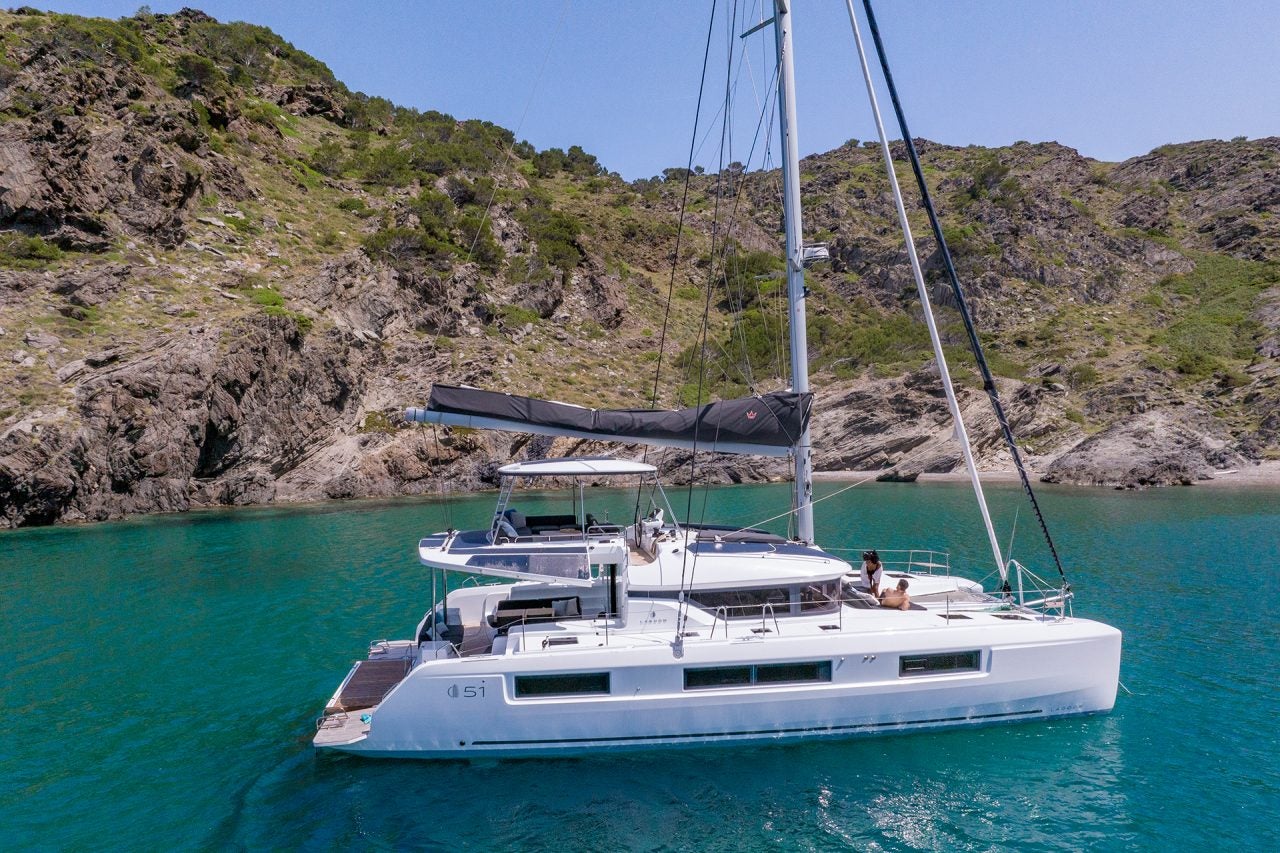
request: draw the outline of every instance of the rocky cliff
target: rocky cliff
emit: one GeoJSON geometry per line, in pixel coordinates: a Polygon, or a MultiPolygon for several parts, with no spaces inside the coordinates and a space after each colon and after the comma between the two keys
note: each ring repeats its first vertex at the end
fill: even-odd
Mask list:
{"type": "MultiPolygon", "coordinates": [[[[195,11],[109,21],[23,11],[0,16],[0,526],[15,526],[222,505],[421,493],[492,485],[499,461],[580,451],[578,443],[405,426],[397,411],[424,400],[432,381],[459,382],[601,406],[679,405],[696,399],[700,364],[712,394],[733,394],[785,385],[786,349],[779,347],[778,183],[774,173],[692,175],[682,229],[683,169],[647,181],[623,182],[581,149],[538,151],[495,125],[410,110],[347,89],[322,65],[260,27],[219,23],[195,11]],[[712,214],[728,199],[736,213],[729,242],[712,214]]],[[[1189,482],[1280,454],[1280,139],[1174,144],[1121,164],[1096,163],[1055,142],[987,149],[917,142],[1013,424],[1037,469],[1052,481],[1131,486],[1189,482]]],[[[820,395],[814,430],[818,467],[947,472],[959,463],[876,150],[854,143],[803,162],[807,238],[828,243],[833,260],[809,270],[811,358],[820,395]]],[[[942,287],[936,245],[921,239],[980,459],[992,467],[1009,464],[942,287]]],[[[783,476],[782,465],[720,458],[705,470],[722,483],[783,476]]],[[[685,477],[688,460],[668,453],[663,464],[685,477]]]]}

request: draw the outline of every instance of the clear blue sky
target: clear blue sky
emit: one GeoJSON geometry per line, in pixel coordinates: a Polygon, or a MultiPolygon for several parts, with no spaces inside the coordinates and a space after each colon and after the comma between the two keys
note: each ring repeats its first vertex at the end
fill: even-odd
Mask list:
{"type": "MultiPolygon", "coordinates": [[[[1207,2],[1186,0],[879,0],[875,7],[913,134],[949,144],[1002,145],[1018,140],[1061,142],[1099,160],[1124,160],[1171,141],[1280,135],[1280,1],[1207,2]]],[[[155,1],[150,8],[163,13],[191,4],[223,21],[242,20],[267,26],[327,64],[347,86],[409,106],[494,121],[541,148],[580,145],[626,178],[646,177],[687,162],[710,0],[619,2],[608,0],[437,0],[368,2],[207,0],[155,1]]],[[[833,149],[851,137],[868,140],[874,133],[842,0],[798,0],[794,8],[801,155],[833,149]]],[[[134,0],[46,0],[35,5],[76,14],[116,17],[132,15],[140,4],[134,0]]],[[[738,85],[736,159],[746,161],[745,140],[753,121],[752,77],[744,71],[738,85]]],[[[748,55],[757,90],[770,72],[771,36],[765,31],[748,39],[748,55]]],[[[699,161],[714,169],[719,156],[714,138],[701,147],[699,161]]],[[[711,84],[709,116],[715,112],[724,87],[722,71],[711,84]]],[[[727,28],[716,25],[716,43],[723,53],[727,28]]]]}

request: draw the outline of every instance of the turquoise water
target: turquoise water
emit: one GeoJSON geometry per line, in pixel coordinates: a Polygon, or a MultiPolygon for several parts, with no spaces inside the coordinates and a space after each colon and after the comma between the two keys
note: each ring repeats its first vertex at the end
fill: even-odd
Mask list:
{"type": "MultiPolygon", "coordinates": [[[[713,850],[1202,849],[1280,849],[1280,746],[1276,732],[1276,674],[1280,666],[1280,491],[1193,488],[1139,493],[1045,489],[1041,497],[1078,594],[1076,612],[1115,624],[1125,631],[1123,690],[1111,716],[791,747],[685,751],[584,759],[480,763],[380,762],[312,754],[314,716],[370,640],[409,636],[429,601],[413,548],[418,536],[445,527],[483,524],[493,497],[199,513],[76,528],[30,530],[0,535],[0,653],[5,734],[0,743],[0,835],[9,849],[149,849],[713,850]]],[[[970,492],[961,485],[866,484],[821,504],[818,540],[832,547],[950,546],[955,567],[988,563],[970,492]]],[[[712,517],[746,523],[769,515],[788,499],[785,486],[723,488],[706,493],[712,517]]],[[[1039,568],[1047,567],[1027,512],[1018,519],[1012,555],[1039,568]]],[[[1019,492],[997,487],[990,499],[1007,543],[1019,492]]],[[[630,517],[628,496],[612,496],[613,518],[630,517]]],[[[672,500],[685,515],[683,491],[672,500]]]]}

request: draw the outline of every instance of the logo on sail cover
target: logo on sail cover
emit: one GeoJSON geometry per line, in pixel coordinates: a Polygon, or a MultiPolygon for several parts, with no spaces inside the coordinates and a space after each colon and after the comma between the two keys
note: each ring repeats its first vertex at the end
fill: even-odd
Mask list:
{"type": "Polygon", "coordinates": [[[749,410],[746,414],[746,418],[749,420],[754,420],[758,413],[754,410],[749,410]]]}

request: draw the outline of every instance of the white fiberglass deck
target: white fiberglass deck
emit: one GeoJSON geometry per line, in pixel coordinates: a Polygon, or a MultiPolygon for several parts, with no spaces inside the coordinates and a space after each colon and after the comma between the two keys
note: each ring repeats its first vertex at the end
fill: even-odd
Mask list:
{"type": "MultiPolygon", "coordinates": [[[[566,620],[557,623],[512,625],[487,650],[435,659],[435,649],[376,707],[330,720],[317,732],[316,745],[371,755],[433,757],[511,756],[842,736],[1036,719],[1108,710],[1113,705],[1121,636],[1113,628],[1086,620],[1050,618],[973,602],[969,607],[928,606],[906,611],[851,607],[800,617],[725,620],[695,609],[689,613],[680,649],[672,643],[678,607],[675,601],[632,599],[624,628],[619,618],[566,620]],[[522,695],[522,684],[530,678],[537,690],[522,695]]],[[[494,593],[478,587],[456,603],[465,611],[494,593]]]]}

